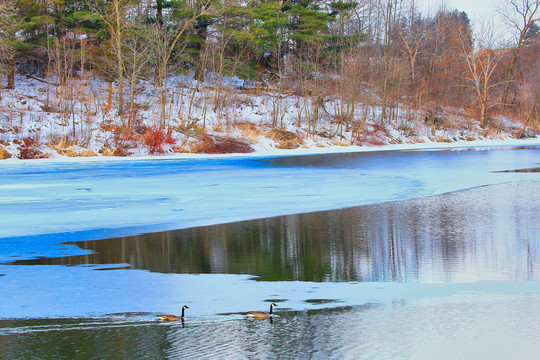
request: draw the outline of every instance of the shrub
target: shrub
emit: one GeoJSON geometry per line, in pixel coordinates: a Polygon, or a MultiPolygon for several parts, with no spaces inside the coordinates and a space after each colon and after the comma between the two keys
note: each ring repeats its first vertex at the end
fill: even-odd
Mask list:
{"type": "Polygon", "coordinates": [[[197,140],[191,147],[191,151],[195,153],[217,154],[236,153],[250,153],[255,150],[248,144],[242,141],[229,137],[219,137],[207,135],[200,135],[197,140]]]}
{"type": "Polygon", "coordinates": [[[176,139],[173,138],[170,133],[166,132],[163,127],[155,126],[151,126],[153,127],[147,128],[143,136],[143,144],[147,147],[150,154],[162,154],[165,152],[164,145],[173,145],[176,143],[176,139]]]}
{"type": "Polygon", "coordinates": [[[114,125],[113,129],[114,151],[113,149],[114,156],[122,156],[122,157],[131,155],[130,149],[135,148],[140,137],[133,129],[129,127],[124,125],[120,126],[114,125]]]}
{"type": "Polygon", "coordinates": [[[441,108],[437,107],[436,108],[428,110],[424,119],[424,123],[427,125],[434,127],[436,129],[441,129],[443,125],[444,121],[442,116],[442,112],[441,108]]]}
{"type": "Polygon", "coordinates": [[[419,133],[417,129],[409,123],[407,122],[403,122],[397,126],[397,129],[402,133],[404,137],[409,138],[411,138],[419,136],[419,133]]]}
{"type": "Polygon", "coordinates": [[[11,154],[5,149],[1,146],[0,147],[0,159],[6,159],[11,158],[11,154]]]}
{"type": "Polygon", "coordinates": [[[39,141],[37,137],[24,137],[22,143],[18,146],[19,152],[19,159],[30,159],[45,158],[50,156],[43,153],[37,149],[39,145],[39,141]]]}
{"type": "MultiPolygon", "coordinates": [[[[103,148],[98,151],[104,156],[111,156],[126,157],[130,155],[130,154],[126,149],[122,148],[112,148],[105,146],[103,148]]],[[[94,156],[92,155],[80,155],[83,156],[94,156]]]]}
{"type": "Polygon", "coordinates": [[[385,127],[379,124],[370,124],[371,130],[366,127],[362,126],[356,129],[357,135],[354,143],[358,145],[366,144],[376,146],[386,145],[388,140],[389,135],[385,127]]]}
{"type": "Polygon", "coordinates": [[[297,148],[303,144],[302,139],[298,137],[295,133],[289,131],[278,129],[272,129],[268,132],[267,137],[278,143],[274,146],[279,149],[293,149],[297,148]]]}
{"type": "Polygon", "coordinates": [[[248,121],[240,120],[242,121],[236,121],[231,124],[232,127],[242,132],[241,133],[240,137],[245,140],[249,142],[256,142],[258,137],[262,135],[262,131],[260,130],[258,126],[248,121]]]}
{"type": "Polygon", "coordinates": [[[135,140],[136,135],[133,130],[129,127],[124,125],[120,126],[114,125],[112,130],[114,142],[117,147],[121,144],[127,142],[131,142],[135,140]]]}
{"type": "Polygon", "coordinates": [[[278,129],[271,129],[268,133],[267,135],[271,140],[279,142],[286,141],[296,140],[298,138],[296,134],[292,132],[284,130],[278,129]]]}

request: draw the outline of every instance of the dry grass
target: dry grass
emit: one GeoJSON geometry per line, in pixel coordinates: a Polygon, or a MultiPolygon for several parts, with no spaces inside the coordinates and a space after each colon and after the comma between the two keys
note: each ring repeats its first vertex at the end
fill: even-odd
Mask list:
{"type": "Polygon", "coordinates": [[[413,137],[409,139],[408,140],[407,142],[412,144],[423,143],[425,142],[424,139],[423,139],[419,137],[413,137]]]}
{"type": "Polygon", "coordinates": [[[241,131],[241,133],[240,137],[251,142],[255,142],[257,138],[261,136],[262,134],[262,130],[256,125],[251,122],[247,121],[239,121],[232,124],[232,127],[237,129],[241,131]]]}
{"type": "Polygon", "coordinates": [[[332,143],[333,145],[345,147],[349,146],[349,144],[345,142],[338,140],[334,140],[332,143]]]}
{"type": "Polygon", "coordinates": [[[436,136],[432,138],[433,141],[441,143],[451,143],[452,141],[453,140],[449,138],[444,136],[436,136]]]}
{"type": "Polygon", "coordinates": [[[125,157],[130,155],[126,150],[121,148],[117,148],[103,147],[99,152],[104,156],[116,156],[125,157]]]}
{"type": "Polygon", "coordinates": [[[98,155],[94,152],[88,149],[82,149],[78,154],[79,157],[91,157],[96,156],[98,155]]]}
{"type": "Polygon", "coordinates": [[[191,146],[191,152],[194,153],[217,154],[238,153],[248,153],[255,152],[251,145],[243,141],[238,140],[231,137],[225,137],[213,136],[205,134],[206,135],[199,135],[196,141],[191,146]]]}
{"type": "Polygon", "coordinates": [[[275,147],[279,149],[295,149],[303,145],[303,140],[296,134],[292,132],[284,130],[278,129],[272,129],[265,135],[276,143],[275,147]]]}
{"type": "Polygon", "coordinates": [[[1,146],[0,147],[0,159],[7,159],[12,157],[12,155],[5,149],[1,146]]]}

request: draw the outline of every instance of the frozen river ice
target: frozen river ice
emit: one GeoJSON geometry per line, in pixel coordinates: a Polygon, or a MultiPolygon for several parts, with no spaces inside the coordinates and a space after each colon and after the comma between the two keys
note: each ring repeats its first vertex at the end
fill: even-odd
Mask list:
{"type": "Polygon", "coordinates": [[[433,195],[496,183],[537,178],[538,173],[506,173],[498,171],[535,167],[540,163],[538,147],[533,146],[504,152],[499,148],[489,148],[473,151],[469,149],[406,151],[387,151],[287,157],[237,157],[229,158],[126,160],[116,161],[44,161],[12,162],[1,165],[0,198],[0,260],[9,260],[14,241],[18,244],[18,256],[25,258],[35,256],[58,256],[75,250],[65,246],[60,249],[50,245],[61,241],[93,239],[222,223],[280,215],[332,209],[433,195]]]}

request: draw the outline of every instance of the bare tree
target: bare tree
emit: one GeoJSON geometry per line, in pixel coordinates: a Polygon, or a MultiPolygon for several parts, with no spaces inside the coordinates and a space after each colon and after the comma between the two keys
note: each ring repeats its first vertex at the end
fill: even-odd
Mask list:
{"type": "Polygon", "coordinates": [[[515,36],[515,41],[511,59],[507,70],[506,81],[502,97],[502,104],[504,107],[507,103],[510,84],[514,77],[515,66],[520,55],[522,48],[527,45],[531,38],[527,36],[530,29],[534,26],[536,21],[540,20],[540,0],[509,0],[504,0],[499,8],[499,12],[504,18],[509,26],[514,30],[515,36]]]}
{"type": "Polygon", "coordinates": [[[334,115],[338,121],[338,130],[341,141],[343,138],[343,128],[345,124],[345,132],[349,132],[354,118],[356,104],[359,99],[361,68],[355,60],[357,60],[356,54],[350,54],[342,53],[338,70],[337,89],[336,88],[337,98],[334,104],[334,115]]]}
{"type": "Polygon", "coordinates": [[[64,130],[63,141],[67,144],[69,136],[75,140],[77,133],[76,122],[74,108],[75,110],[75,85],[73,80],[75,60],[75,48],[78,41],[77,35],[72,32],[68,32],[58,37],[52,39],[50,43],[49,63],[50,67],[48,70],[52,72],[53,77],[55,80],[55,103],[52,107],[58,111],[60,123],[64,130]]]}
{"type": "MultiPolygon", "coordinates": [[[[522,138],[525,132],[536,112],[536,117],[538,120],[538,104],[540,101],[540,62],[536,60],[534,64],[530,66],[528,72],[524,78],[525,79],[519,88],[519,94],[522,104],[522,116],[524,119],[522,128],[518,134],[518,138],[522,138]]],[[[536,54],[533,54],[534,59],[537,59],[536,54]]]]}
{"type": "Polygon", "coordinates": [[[385,0],[380,4],[381,13],[384,18],[384,36],[382,60],[383,68],[381,91],[382,91],[381,101],[382,111],[382,121],[392,120],[392,108],[396,100],[392,95],[397,84],[396,81],[397,62],[395,61],[397,52],[399,52],[399,43],[396,37],[396,29],[402,9],[402,1],[398,0],[385,0]]]}
{"type": "Polygon", "coordinates": [[[134,121],[135,111],[135,93],[137,81],[143,70],[150,60],[152,51],[152,44],[151,37],[153,34],[148,28],[141,26],[140,19],[133,19],[130,23],[126,32],[123,45],[124,51],[125,74],[129,87],[129,107],[128,128],[132,127],[134,121]]]}
{"type": "Polygon", "coordinates": [[[109,31],[111,51],[114,57],[116,65],[115,69],[118,81],[118,115],[122,115],[124,112],[124,84],[125,68],[123,52],[124,39],[126,32],[126,21],[128,12],[130,8],[130,0],[110,0],[104,9],[99,8],[88,2],[88,5],[92,8],[93,12],[99,16],[101,20],[105,23],[109,31]]]}
{"type": "Polygon", "coordinates": [[[412,0],[408,9],[409,15],[408,19],[409,23],[405,26],[398,26],[397,28],[401,41],[401,50],[406,56],[410,65],[411,82],[414,83],[416,79],[416,62],[418,55],[420,55],[422,51],[422,46],[427,34],[426,29],[424,29],[420,21],[420,15],[417,11],[415,0],[412,0]]]}
{"type": "Polygon", "coordinates": [[[158,23],[154,28],[154,54],[156,70],[156,80],[159,94],[160,112],[160,117],[159,122],[161,126],[165,126],[166,120],[167,89],[168,73],[168,68],[173,54],[177,55],[182,52],[179,46],[184,35],[190,26],[200,17],[210,13],[212,9],[212,0],[204,0],[201,2],[196,1],[186,5],[190,5],[189,12],[185,12],[188,16],[178,20],[177,24],[172,26],[160,26],[158,23]]]}
{"type": "Polygon", "coordinates": [[[466,80],[469,86],[476,95],[478,101],[480,122],[481,127],[485,128],[487,124],[487,110],[495,104],[490,104],[490,98],[491,90],[502,83],[493,82],[493,76],[501,58],[501,52],[494,49],[494,37],[492,25],[481,24],[483,25],[477,38],[477,48],[475,50],[468,46],[465,37],[462,41],[462,55],[468,69],[466,80]]]}

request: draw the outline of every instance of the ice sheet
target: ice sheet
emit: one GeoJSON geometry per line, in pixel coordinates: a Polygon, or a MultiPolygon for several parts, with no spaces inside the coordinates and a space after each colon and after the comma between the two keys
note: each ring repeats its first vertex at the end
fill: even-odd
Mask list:
{"type": "Polygon", "coordinates": [[[281,215],[346,207],[426,196],[502,182],[538,178],[539,173],[502,173],[496,171],[535,167],[540,163],[540,153],[537,147],[517,150],[500,150],[491,146],[477,151],[403,150],[286,157],[271,155],[106,160],[102,159],[86,160],[9,161],[0,163],[0,261],[12,260],[12,256],[23,258],[79,253],[64,245],[53,245],[69,240],[94,239],[281,215]],[[18,254],[12,253],[16,245],[18,254]]]}

